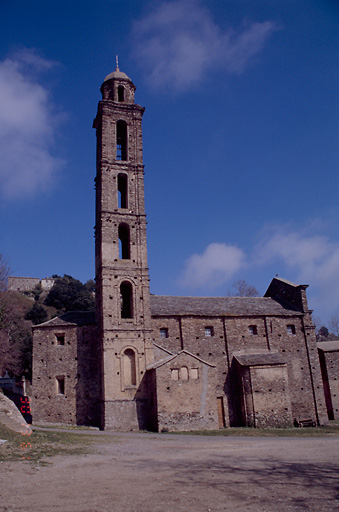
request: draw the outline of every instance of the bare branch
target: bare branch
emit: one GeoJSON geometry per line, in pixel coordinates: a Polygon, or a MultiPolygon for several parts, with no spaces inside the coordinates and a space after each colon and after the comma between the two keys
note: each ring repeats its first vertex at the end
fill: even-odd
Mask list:
{"type": "Polygon", "coordinates": [[[231,286],[237,290],[236,296],[245,297],[255,297],[259,296],[259,293],[256,288],[252,285],[250,285],[243,280],[239,280],[231,286]]]}

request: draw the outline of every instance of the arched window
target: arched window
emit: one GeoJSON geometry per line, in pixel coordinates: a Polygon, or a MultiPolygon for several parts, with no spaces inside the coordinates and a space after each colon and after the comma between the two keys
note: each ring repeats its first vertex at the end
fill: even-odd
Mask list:
{"type": "Polygon", "coordinates": [[[180,368],[180,380],[188,380],[189,376],[188,378],[188,368],[184,366],[180,368]]]}
{"type": "Polygon", "coordinates": [[[133,318],[133,292],[131,283],[125,281],[120,285],[121,307],[121,318],[133,318]]]}
{"type": "Polygon", "coordinates": [[[127,176],[128,175],[120,173],[122,174],[118,174],[118,208],[128,208],[127,191],[127,176]]]}
{"type": "Polygon", "coordinates": [[[120,224],[118,229],[119,235],[119,258],[122,259],[130,259],[130,230],[128,225],[124,223],[120,224]]]}
{"type": "Polygon", "coordinates": [[[131,349],[126,349],[124,352],[123,363],[123,367],[124,385],[127,386],[135,386],[136,384],[136,367],[135,352],[131,349]]]}
{"type": "Polygon", "coordinates": [[[117,127],[116,158],[118,160],[127,160],[127,125],[125,121],[119,120],[117,123],[117,127]]]}
{"type": "Polygon", "coordinates": [[[118,89],[118,100],[119,102],[123,102],[124,100],[124,88],[123,86],[119,86],[118,89]]]}

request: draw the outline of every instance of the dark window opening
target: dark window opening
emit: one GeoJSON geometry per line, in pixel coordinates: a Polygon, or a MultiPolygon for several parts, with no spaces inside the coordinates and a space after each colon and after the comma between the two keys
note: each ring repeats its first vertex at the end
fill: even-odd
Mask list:
{"type": "Polygon", "coordinates": [[[116,159],[121,161],[122,160],[127,160],[127,127],[126,122],[119,120],[117,123],[117,144],[116,159]]]}
{"type": "Polygon", "coordinates": [[[57,394],[64,395],[65,393],[65,380],[64,376],[59,376],[61,377],[56,377],[57,385],[57,394]]]}
{"type": "Polygon", "coordinates": [[[121,224],[120,223],[118,233],[119,231],[119,258],[122,259],[130,259],[130,233],[129,226],[126,224],[121,224]]]}
{"type": "Polygon", "coordinates": [[[118,89],[118,100],[119,102],[123,102],[124,100],[124,88],[123,86],[119,86],[118,89]]]}
{"type": "Polygon", "coordinates": [[[65,336],[62,334],[58,335],[56,335],[57,346],[58,345],[64,345],[65,343],[65,336]]]}
{"type": "Polygon", "coordinates": [[[168,329],[166,328],[160,328],[160,338],[168,338],[168,329]]]}
{"type": "Polygon", "coordinates": [[[205,337],[210,337],[214,336],[214,331],[213,327],[209,326],[206,326],[205,329],[205,337]]]}
{"type": "Polygon", "coordinates": [[[257,327],[256,325],[250,325],[248,329],[249,329],[249,334],[252,335],[256,335],[258,334],[257,327]]]}
{"type": "Polygon", "coordinates": [[[287,325],[287,334],[291,335],[295,335],[296,333],[296,329],[294,324],[291,324],[287,325]]]}
{"type": "Polygon", "coordinates": [[[118,177],[118,208],[127,208],[128,206],[127,193],[127,175],[125,174],[119,174],[118,177]]]}
{"type": "Polygon", "coordinates": [[[134,317],[133,316],[133,296],[132,287],[131,283],[127,282],[123,282],[120,286],[121,306],[121,318],[125,318],[125,319],[134,317]]]}

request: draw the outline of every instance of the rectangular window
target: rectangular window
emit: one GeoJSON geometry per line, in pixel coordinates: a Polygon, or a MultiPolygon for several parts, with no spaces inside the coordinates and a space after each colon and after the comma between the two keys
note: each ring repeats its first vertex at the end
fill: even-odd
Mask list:
{"type": "Polygon", "coordinates": [[[250,325],[248,329],[249,329],[249,334],[252,335],[256,335],[258,334],[257,330],[257,326],[255,325],[250,325]]]}
{"type": "Polygon", "coordinates": [[[57,387],[57,394],[60,395],[64,395],[65,393],[65,377],[63,376],[58,376],[56,377],[57,387]]]}
{"type": "Polygon", "coordinates": [[[179,379],[179,369],[171,369],[171,380],[178,381],[179,379]]]}
{"type": "Polygon", "coordinates": [[[195,380],[199,378],[199,373],[198,368],[194,368],[190,369],[190,378],[193,380],[195,380]]]}
{"type": "Polygon", "coordinates": [[[210,337],[214,336],[214,331],[213,327],[209,326],[205,327],[205,337],[210,337]]]}
{"type": "Polygon", "coordinates": [[[161,328],[160,331],[160,338],[168,338],[168,329],[166,328],[161,328]]]}
{"type": "Polygon", "coordinates": [[[291,324],[287,325],[287,334],[290,335],[295,335],[296,333],[296,329],[294,324],[291,324]]]}
{"type": "Polygon", "coordinates": [[[56,341],[57,345],[64,345],[65,343],[65,335],[63,334],[60,334],[56,335],[56,341]]]}

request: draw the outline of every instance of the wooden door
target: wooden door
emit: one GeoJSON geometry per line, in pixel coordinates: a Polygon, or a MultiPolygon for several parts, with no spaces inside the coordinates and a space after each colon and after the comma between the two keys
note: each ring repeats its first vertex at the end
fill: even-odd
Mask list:
{"type": "Polygon", "coordinates": [[[225,421],[224,408],[223,397],[217,397],[217,406],[218,416],[219,428],[225,428],[225,421]]]}

